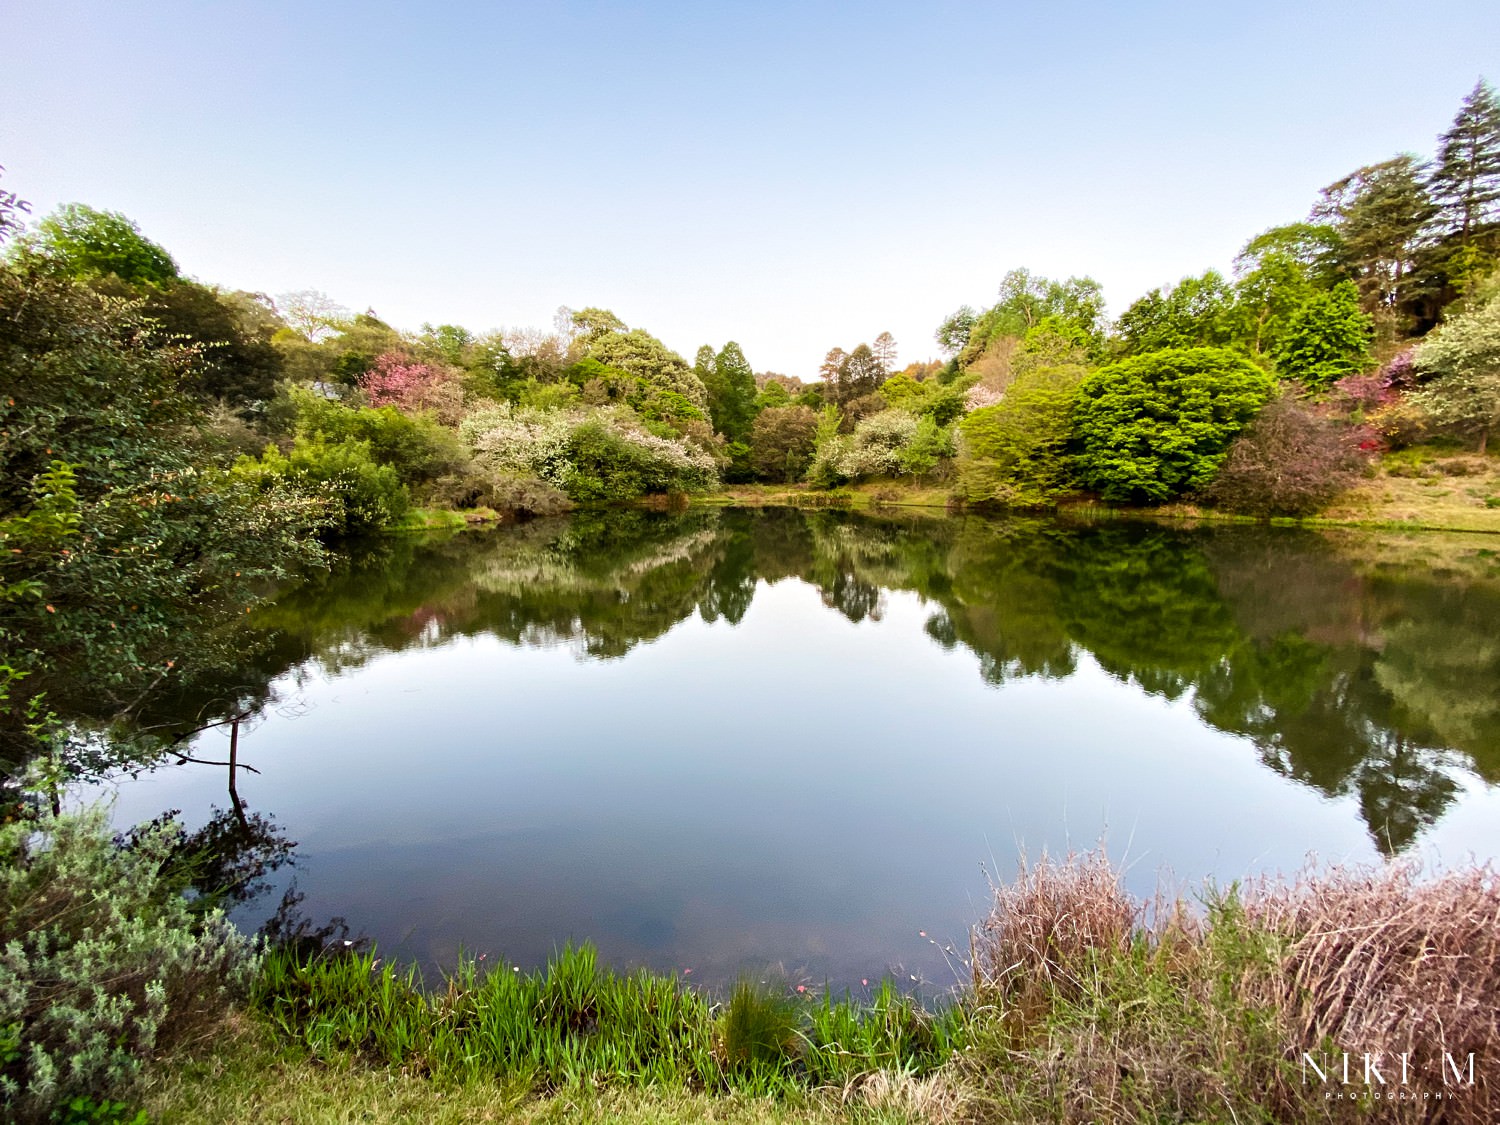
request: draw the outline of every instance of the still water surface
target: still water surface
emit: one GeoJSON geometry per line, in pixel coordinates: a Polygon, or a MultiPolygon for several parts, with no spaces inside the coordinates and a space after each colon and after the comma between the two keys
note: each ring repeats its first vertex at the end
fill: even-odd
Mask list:
{"type": "MultiPolygon", "coordinates": [[[[344,917],[389,955],[445,966],[463,949],[531,967],[569,938],[596,941],[606,959],[719,981],[776,962],[797,977],[849,986],[893,972],[940,988],[953,983],[992,874],[1013,873],[1019,856],[1106,844],[1136,891],[1149,892],[1165,870],[1180,884],[1402,853],[1435,865],[1500,855],[1500,561],[1487,539],[1370,536],[1242,527],[1189,531],[1146,525],[1072,526],[1029,520],[855,516],[837,512],[699,511],[589,514],[436,541],[392,541],[361,551],[329,576],[287,595],[261,616],[266,643],[219,697],[184,702],[185,713],[210,715],[230,697],[255,700],[260,714],[241,734],[242,799],[299,844],[262,899],[239,908],[241,922],[258,926],[293,880],[306,918],[344,917]]],[[[226,805],[224,771],[184,765],[118,785],[117,821],[137,821],[176,807],[193,826],[226,805]]],[[[223,731],[200,737],[198,755],[223,758],[223,731]]]]}

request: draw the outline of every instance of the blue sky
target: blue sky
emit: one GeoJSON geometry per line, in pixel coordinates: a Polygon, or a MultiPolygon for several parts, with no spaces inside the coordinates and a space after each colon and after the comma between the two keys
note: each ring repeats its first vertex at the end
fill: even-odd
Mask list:
{"type": "Polygon", "coordinates": [[[0,51],[0,156],[8,184],[44,211],[69,200],[126,213],[200,280],[272,293],[312,288],[409,329],[431,320],[481,329],[548,324],[557,305],[604,306],[684,352],[736,338],[755,367],[810,377],[827,349],[894,333],[902,362],[934,356],[933,328],[960,303],[989,304],[1006,269],[1098,277],[1116,315],[1146,289],[1230,261],[1239,246],[1266,226],[1303,217],[1322,186],[1359,166],[1408,150],[1426,156],[1481,73],[1500,83],[1500,6],[1491,0],[1427,3],[928,3],[217,3],[210,0],[22,0],[8,4],[0,51]]]}

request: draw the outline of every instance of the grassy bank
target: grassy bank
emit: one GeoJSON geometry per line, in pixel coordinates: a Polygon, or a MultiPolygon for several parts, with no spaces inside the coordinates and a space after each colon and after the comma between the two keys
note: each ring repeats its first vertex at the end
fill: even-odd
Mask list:
{"type": "Polygon", "coordinates": [[[1123,892],[1119,872],[1098,854],[1036,864],[996,891],[993,910],[974,932],[972,990],[948,1013],[928,1014],[887,988],[867,1007],[747,985],[718,1000],[650,974],[619,975],[598,965],[588,949],[564,951],[545,972],[483,971],[468,961],[435,992],[368,955],[268,959],[248,1010],[231,1020],[217,1048],[153,1069],[141,1102],[157,1121],[692,1121],[1341,1122],[1493,1122],[1500,1113],[1500,880],[1486,868],[1422,880],[1411,866],[1325,873],[1145,901],[1123,892]],[[1387,1084],[1360,1075],[1368,1053],[1387,1084]],[[1343,1053],[1354,1059],[1349,1083],[1343,1081],[1343,1053]]]}
{"type": "MultiPolygon", "coordinates": [[[[1315,516],[1301,519],[1279,518],[1272,523],[1303,526],[1500,533],[1500,456],[1482,456],[1442,447],[1420,446],[1385,456],[1369,476],[1315,516]]],[[[832,490],[820,490],[808,485],[732,485],[694,501],[710,505],[832,507],[856,510],[895,508],[952,510],[965,507],[961,496],[946,485],[905,481],[867,481],[832,490]]],[[[1063,503],[1060,513],[1071,518],[1101,519],[1118,518],[1258,523],[1264,521],[1183,502],[1148,508],[1124,508],[1094,503],[1063,503]]]]}

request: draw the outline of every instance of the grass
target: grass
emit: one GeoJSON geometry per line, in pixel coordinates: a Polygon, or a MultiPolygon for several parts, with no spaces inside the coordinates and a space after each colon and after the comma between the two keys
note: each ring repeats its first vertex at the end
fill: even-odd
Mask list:
{"type": "MultiPolygon", "coordinates": [[[[1384,456],[1374,473],[1317,515],[1306,519],[1280,518],[1271,523],[1322,527],[1339,526],[1400,530],[1439,530],[1500,533],[1500,455],[1482,456],[1446,446],[1418,446],[1384,456]]],[[[752,484],[727,486],[710,496],[693,498],[695,503],[750,506],[834,507],[862,510],[896,507],[951,510],[965,505],[946,485],[911,481],[869,481],[826,492],[804,484],[778,485],[752,484]]],[[[1220,512],[1184,502],[1139,509],[1080,502],[1065,504],[1060,513],[1076,518],[1098,519],[1113,518],[1220,521],[1258,523],[1261,519],[1220,512]]]]}
{"type": "Polygon", "coordinates": [[[599,964],[592,946],[566,947],[544,970],[528,974],[501,965],[488,970],[466,957],[438,991],[423,990],[415,971],[380,963],[372,952],[303,957],[288,951],[270,953],[252,1000],[286,1042],[295,1043],[316,1060],[348,1057],[458,1084],[500,1079],[539,1092],[604,1085],[775,1094],[848,1083],[881,1069],[916,1075],[933,1071],[945,1061],[963,1026],[957,1010],[932,1015],[885,983],[867,1007],[825,997],[819,1002],[742,983],[721,1009],[707,995],[643,971],[623,975],[599,964]]]}
{"type": "Polygon", "coordinates": [[[216,1052],[155,1069],[143,1105],[157,1121],[572,1121],[679,1122],[984,1121],[1076,1123],[1434,1121],[1464,1125],[1500,1119],[1500,876],[1485,866],[1422,879],[1413,865],[1329,870],[1144,901],[1130,896],[1102,853],[1024,865],[1016,879],[995,889],[993,909],[972,935],[972,989],[961,1004],[933,1014],[887,983],[865,1004],[742,981],[721,1003],[670,978],[612,972],[586,946],[565,949],[540,973],[484,968],[470,958],[436,991],[369,954],[268,957],[251,1013],[236,1016],[216,1052]],[[1405,1053],[1412,1075],[1407,1101],[1375,1097],[1357,1076],[1365,1052],[1375,1054],[1392,1080],[1405,1053]],[[1475,1054],[1476,1084],[1445,1086],[1444,1052],[1461,1062],[1475,1054]],[[1338,1058],[1354,1056],[1355,1083],[1341,1085],[1338,1058]],[[1331,1077],[1311,1081],[1304,1051],[1331,1077]]]}
{"type": "Polygon", "coordinates": [[[1373,870],[1339,870],[1204,892],[1201,910],[1165,896],[1147,904],[1125,896],[1116,870],[1098,853],[1059,863],[1044,860],[998,891],[994,909],[975,935],[975,1002],[993,1017],[975,1021],[973,1041],[956,1063],[975,1102],[996,1119],[1039,1122],[1280,1121],[1426,1121],[1436,1105],[1449,1125],[1500,1120],[1500,1089],[1491,1074],[1500,1046],[1500,877],[1484,867],[1421,880],[1414,866],[1396,864],[1373,870]],[[1367,1052],[1393,1076],[1403,1052],[1410,1060],[1410,1102],[1377,1098],[1357,1073],[1367,1052]],[[1472,1088],[1444,1085],[1445,1052],[1461,1061],[1474,1052],[1478,1083],[1472,1088]],[[1310,1081],[1302,1053],[1324,1060],[1334,1082],[1310,1081]],[[1355,1083],[1342,1086],[1337,1062],[1344,1051],[1355,1058],[1355,1083]]]}

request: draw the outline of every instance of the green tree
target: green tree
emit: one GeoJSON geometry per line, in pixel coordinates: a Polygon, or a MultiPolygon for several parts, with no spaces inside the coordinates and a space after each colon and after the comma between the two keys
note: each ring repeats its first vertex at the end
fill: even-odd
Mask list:
{"type": "Polygon", "coordinates": [[[1361,309],[1358,292],[1353,283],[1345,281],[1326,291],[1314,291],[1290,317],[1273,353],[1278,373],[1284,378],[1296,380],[1311,388],[1321,389],[1344,377],[1365,370],[1371,363],[1370,346],[1373,330],[1370,316],[1361,309]]]}
{"type": "Polygon", "coordinates": [[[30,257],[0,267],[0,369],[8,374],[7,392],[0,398],[0,525],[9,540],[18,526],[48,514],[70,521],[67,541],[35,534],[35,526],[0,551],[0,588],[21,591],[18,597],[0,599],[0,649],[10,667],[25,673],[0,709],[0,757],[16,761],[36,747],[25,717],[27,706],[45,695],[45,706],[64,714],[113,718],[130,713],[152,691],[220,658],[233,639],[211,627],[241,613],[259,583],[283,576],[308,555],[304,533],[316,507],[279,493],[265,503],[211,463],[198,429],[204,416],[181,388],[194,382],[201,349],[165,338],[137,304],[110,298],[60,272],[48,258],[30,257]]]}
{"type": "Polygon", "coordinates": [[[1437,157],[1428,184],[1443,219],[1466,243],[1476,229],[1491,221],[1496,203],[1500,201],[1500,96],[1482,77],[1464,101],[1450,129],[1440,136],[1437,157]]]}
{"type": "Polygon", "coordinates": [[[1084,480],[1107,500],[1118,502],[1159,502],[1204,485],[1213,477],[1231,441],[1271,395],[1273,378],[1239,354],[1221,348],[1164,349],[1108,365],[1088,374],[1080,384],[1076,421],[1082,446],[1077,465],[1084,480]]]}
{"type": "Polygon", "coordinates": [[[1411,397],[1442,426],[1477,438],[1479,452],[1486,452],[1490,433],[1500,426],[1500,299],[1491,300],[1477,310],[1454,317],[1417,346],[1415,360],[1418,370],[1426,374],[1430,380],[1411,397]]]}
{"type": "Polygon", "coordinates": [[[177,265],[164,249],[142,235],[137,224],[117,212],[98,211],[83,204],[65,204],[41,222],[29,240],[32,249],[55,263],[58,268],[75,277],[114,276],[128,283],[163,285],[178,278],[177,265]]]}
{"type": "Polygon", "coordinates": [[[848,401],[877,393],[886,373],[874,351],[868,344],[861,343],[849,353],[845,364],[842,386],[844,401],[848,401]]]}
{"type": "Polygon", "coordinates": [[[1235,339],[1236,294],[1224,277],[1216,271],[1210,270],[1201,276],[1185,278],[1176,285],[1153,290],[1130,306],[1119,319],[1115,328],[1125,340],[1130,354],[1136,354],[1168,348],[1230,345],[1235,339]]]}
{"type": "Polygon", "coordinates": [[[959,483],[971,502],[995,502],[1014,507],[1046,507],[1074,486],[1068,448],[1074,437],[1074,414],[1084,370],[1078,367],[1039,368],[1016,378],[999,403],[973,411],[961,421],[962,455],[959,467],[959,483]]]}
{"type": "Polygon", "coordinates": [[[970,306],[964,305],[944,320],[935,333],[935,339],[944,354],[955,355],[963,351],[967,345],[979,314],[970,306]]]}
{"type": "Polygon", "coordinates": [[[717,355],[714,364],[714,383],[709,389],[709,408],[714,428],[731,442],[743,442],[748,440],[755,413],[756,386],[754,374],[739,345],[730,340],[717,355]]]}
{"type": "Polygon", "coordinates": [[[751,463],[757,475],[766,480],[788,483],[801,479],[812,459],[818,425],[818,415],[807,406],[784,405],[767,407],[755,417],[750,436],[751,463]]]}
{"type": "Polygon", "coordinates": [[[1359,169],[1324,189],[1312,217],[1333,223],[1343,243],[1343,264],[1353,275],[1367,311],[1383,312],[1392,317],[1407,311],[1417,295],[1412,280],[1434,206],[1425,186],[1422,163],[1412,154],[1401,154],[1392,159],[1359,169]]]}

